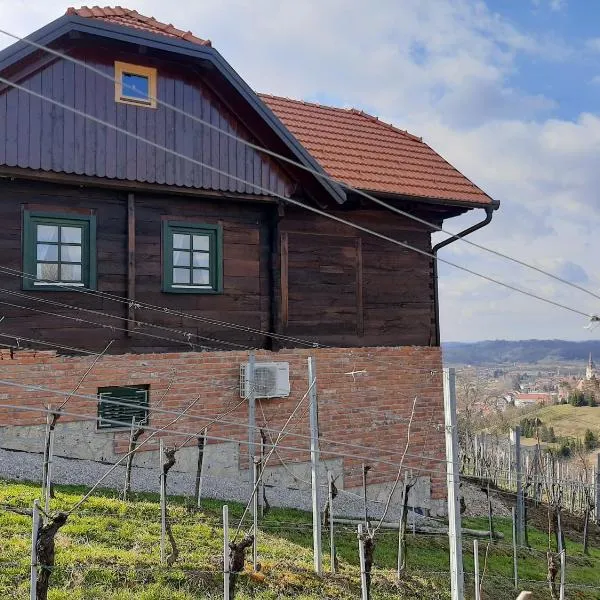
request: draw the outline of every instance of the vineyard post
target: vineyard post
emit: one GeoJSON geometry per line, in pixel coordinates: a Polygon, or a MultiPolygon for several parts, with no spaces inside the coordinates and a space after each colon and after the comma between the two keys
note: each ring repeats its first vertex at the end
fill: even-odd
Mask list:
{"type": "Polygon", "coordinates": [[[228,505],[223,505],[222,509],[223,513],[223,586],[224,600],[230,600],[229,590],[230,588],[230,570],[229,547],[229,524],[228,505]]]}
{"type": "Polygon", "coordinates": [[[37,600],[37,549],[36,549],[40,523],[39,501],[35,500],[33,504],[32,519],[31,555],[30,584],[30,600],[37,600]]]}
{"type": "Polygon", "coordinates": [[[163,468],[164,444],[162,437],[159,443],[159,457],[160,479],[160,505],[161,523],[160,546],[160,560],[161,564],[165,564],[165,552],[166,530],[166,479],[163,468]]]}
{"type": "Polygon", "coordinates": [[[308,357],[308,378],[310,410],[310,445],[311,467],[312,508],[313,530],[313,549],[314,569],[316,573],[320,575],[322,571],[321,538],[320,495],[320,490],[318,476],[319,459],[318,426],[318,414],[315,361],[313,357],[308,357]]]}

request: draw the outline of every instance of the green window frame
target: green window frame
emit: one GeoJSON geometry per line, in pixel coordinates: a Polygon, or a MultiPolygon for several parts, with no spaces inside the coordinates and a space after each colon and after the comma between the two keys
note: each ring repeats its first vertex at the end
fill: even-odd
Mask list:
{"type": "Polygon", "coordinates": [[[200,224],[185,222],[163,221],[162,235],[163,249],[163,291],[168,293],[211,294],[222,293],[223,285],[223,240],[222,227],[217,224],[200,224]]]}
{"type": "Polygon", "coordinates": [[[134,385],[125,387],[111,386],[98,388],[98,413],[97,430],[103,430],[122,429],[128,427],[134,418],[137,424],[149,424],[150,385],[134,385]],[[105,401],[112,400],[116,403],[105,401]],[[127,403],[131,406],[123,406],[127,403]]]}
{"type": "Polygon", "coordinates": [[[30,290],[49,291],[64,290],[69,287],[83,287],[96,289],[96,221],[94,215],[80,215],[24,211],[22,243],[23,257],[23,289],[30,290]]]}

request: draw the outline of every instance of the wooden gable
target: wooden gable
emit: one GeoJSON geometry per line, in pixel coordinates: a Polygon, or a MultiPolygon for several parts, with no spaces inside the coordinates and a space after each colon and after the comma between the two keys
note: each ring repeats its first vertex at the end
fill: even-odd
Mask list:
{"type": "MultiPolygon", "coordinates": [[[[260,195],[279,194],[289,196],[293,187],[290,179],[274,161],[242,143],[191,118],[163,106],[153,108],[115,102],[115,82],[91,70],[64,59],[58,59],[19,80],[18,75],[10,78],[28,89],[156,144],[152,145],[20,90],[6,86],[0,90],[0,166],[12,167],[154,184],[162,184],[202,190],[260,195]],[[160,149],[164,146],[176,154],[160,149]]],[[[159,99],[240,138],[255,142],[249,130],[211,89],[197,70],[183,70],[173,63],[161,62],[152,64],[138,56],[135,62],[157,68],[157,95],[159,99]]],[[[132,60],[130,56],[114,56],[104,52],[85,56],[86,64],[114,78],[114,60],[132,60]]]]}

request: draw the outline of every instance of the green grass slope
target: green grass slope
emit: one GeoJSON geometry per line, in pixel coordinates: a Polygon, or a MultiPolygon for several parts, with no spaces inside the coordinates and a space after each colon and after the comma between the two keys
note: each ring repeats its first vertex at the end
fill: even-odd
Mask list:
{"type": "MultiPolygon", "coordinates": [[[[221,502],[205,501],[201,511],[187,509],[184,498],[169,497],[169,509],[181,556],[172,568],[159,565],[160,512],[156,496],[150,494],[138,495],[130,502],[121,502],[111,491],[102,491],[88,501],[77,514],[73,515],[57,536],[56,566],[52,577],[50,600],[186,600],[222,598],[222,551],[221,502]]],[[[312,572],[312,542],[310,516],[300,511],[274,509],[260,522],[259,555],[265,581],[257,581],[248,571],[240,576],[236,600],[259,599],[355,599],[360,597],[356,532],[339,526],[336,537],[340,567],[338,574],[318,577],[312,572]]],[[[373,600],[409,599],[449,599],[449,556],[446,536],[408,536],[408,568],[398,583],[395,578],[397,532],[382,529],[377,538],[372,594],[373,600]]],[[[28,508],[39,494],[38,486],[19,483],[0,482],[0,598],[28,598],[29,559],[31,518],[5,510],[2,505],[28,508]]],[[[496,527],[506,535],[504,540],[491,546],[485,559],[486,542],[481,542],[481,566],[485,565],[484,598],[494,600],[516,597],[512,589],[512,549],[510,545],[511,521],[498,519],[496,527]]],[[[579,543],[569,540],[568,599],[600,599],[600,550],[593,548],[591,557],[583,557],[579,543]]],[[[536,598],[550,598],[545,583],[545,534],[534,529],[529,535],[534,549],[519,551],[519,566],[524,588],[533,588],[536,598]]],[[[57,487],[53,510],[65,509],[73,505],[82,494],[83,488],[57,487]]],[[[464,541],[467,599],[472,597],[472,540],[464,541]]],[[[230,503],[230,513],[233,532],[242,513],[242,506],[230,503]]],[[[324,530],[324,569],[329,570],[327,534],[324,530]]],[[[469,520],[465,526],[486,528],[486,520],[469,520]]]]}

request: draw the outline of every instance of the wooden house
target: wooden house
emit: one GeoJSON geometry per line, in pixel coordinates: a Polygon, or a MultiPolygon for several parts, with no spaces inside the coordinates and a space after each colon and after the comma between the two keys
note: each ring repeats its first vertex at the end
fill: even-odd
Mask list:
{"type": "MultiPolygon", "coordinates": [[[[311,352],[322,367],[321,397],[331,398],[331,414],[322,409],[322,429],[343,440],[347,410],[365,411],[360,422],[372,424],[375,414],[406,410],[406,399],[421,393],[425,407],[417,419],[440,417],[442,408],[436,272],[430,227],[374,202],[360,191],[437,226],[474,208],[486,212],[482,221],[462,234],[487,224],[498,204],[419,138],[360,111],[336,108],[255,93],[208,41],[126,8],[76,8],[0,53],[0,133],[0,289],[1,343],[7,348],[0,363],[4,378],[16,382],[38,380],[66,392],[90,363],[85,353],[99,353],[112,342],[79,391],[92,396],[107,387],[150,386],[149,407],[161,392],[168,393],[173,408],[184,406],[190,386],[169,385],[169,373],[203,365],[203,375],[211,371],[211,394],[221,383],[234,384],[249,347],[260,351],[256,359],[289,362],[291,395],[268,406],[266,418],[283,423],[291,397],[305,389],[304,361],[311,352]],[[420,253],[376,236],[370,230],[416,248],[420,253]],[[363,370],[364,390],[352,374],[363,370]]],[[[380,449],[405,437],[405,422],[385,423],[350,438],[380,449]]],[[[40,427],[45,415],[0,410],[3,433],[15,443],[14,427],[40,427]]],[[[437,430],[415,440],[420,452],[439,457],[441,434],[437,430]]],[[[203,409],[214,416],[229,399],[215,392],[203,409]]],[[[15,405],[34,405],[26,390],[6,392],[15,405]]],[[[394,469],[382,466],[374,481],[385,485],[394,469]]],[[[124,435],[108,427],[117,454],[124,435]]],[[[89,406],[89,399],[73,398],[69,406],[89,406]]],[[[222,430],[243,442],[243,431],[222,430]]],[[[349,472],[347,487],[359,481],[349,472]]]]}

